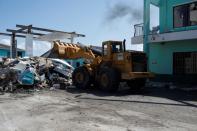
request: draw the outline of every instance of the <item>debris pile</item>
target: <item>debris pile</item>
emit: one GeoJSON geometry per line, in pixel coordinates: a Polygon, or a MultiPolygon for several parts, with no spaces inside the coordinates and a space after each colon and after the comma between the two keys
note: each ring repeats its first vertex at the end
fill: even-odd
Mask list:
{"type": "Polygon", "coordinates": [[[74,68],[65,61],[63,60],[57,59],[53,59],[38,57],[34,57],[32,58],[27,58],[7,59],[2,59],[0,66],[0,91],[3,92],[12,92],[16,90],[21,88],[30,89],[37,89],[48,88],[52,89],[61,88],[65,88],[66,86],[70,86],[72,83],[71,79],[72,73],[74,68]]]}

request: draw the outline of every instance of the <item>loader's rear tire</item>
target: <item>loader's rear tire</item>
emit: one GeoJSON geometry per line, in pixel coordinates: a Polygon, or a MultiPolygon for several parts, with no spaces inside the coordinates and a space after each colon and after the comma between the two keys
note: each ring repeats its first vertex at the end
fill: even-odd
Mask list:
{"type": "Polygon", "coordinates": [[[119,85],[120,81],[119,78],[119,74],[116,70],[112,68],[105,67],[101,69],[99,75],[99,88],[102,90],[109,92],[114,92],[118,90],[119,85]]]}
{"type": "Polygon", "coordinates": [[[137,79],[133,80],[127,81],[127,85],[129,86],[131,91],[136,91],[141,90],[145,87],[146,81],[146,79],[137,79]]]}
{"type": "Polygon", "coordinates": [[[74,84],[77,88],[81,89],[85,89],[89,87],[90,87],[91,79],[91,78],[90,74],[86,68],[87,67],[82,67],[84,66],[80,67],[79,67],[75,69],[72,75],[73,86],[74,84]]]}

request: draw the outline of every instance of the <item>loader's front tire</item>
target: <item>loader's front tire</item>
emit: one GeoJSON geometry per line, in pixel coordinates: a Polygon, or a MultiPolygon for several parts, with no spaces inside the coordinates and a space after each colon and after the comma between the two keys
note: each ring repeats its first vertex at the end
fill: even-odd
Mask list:
{"type": "Polygon", "coordinates": [[[73,85],[77,86],[75,87],[81,89],[85,89],[89,87],[91,82],[90,78],[91,78],[90,74],[86,68],[87,67],[82,67],[84,66],[80,67],[79,67],[75,69],[72,75],[72,77],[73,85]]]}
{"type": "Polygon", "coordinates": [[[104,67],[106,68],[102,68],[100,71],[99,76],[99,88],[102,90],[110,92],[113,92],[118,90],[120,80],[119,79],[119,75],[118,77],[119,73],[117,71],[112,68],[104,67]]]}

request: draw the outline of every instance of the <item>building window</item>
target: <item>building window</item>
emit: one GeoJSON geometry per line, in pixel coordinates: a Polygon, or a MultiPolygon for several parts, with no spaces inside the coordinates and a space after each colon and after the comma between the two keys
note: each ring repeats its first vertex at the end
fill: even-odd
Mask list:
{"type": "Polygon", "coordinates": [[[22,52],[17,52],[17,56],[21,58],[23,57],[22,54],[22,52]]]}
{"type": "Polygon", "coordinates": [[[197,2],[193,2],[193,3],[183,5],[174,7],[174,28],[185,27],[189,26],[193,26],[197,25],[197,2]]]}
{"type": "Polygon", "coordinates": [[[189,14],[190,18],[190,24],[191,26],[196,25],[197,25],[197,2],[196,2],[192,4],[190,4],[190,16],[189,14]]]}

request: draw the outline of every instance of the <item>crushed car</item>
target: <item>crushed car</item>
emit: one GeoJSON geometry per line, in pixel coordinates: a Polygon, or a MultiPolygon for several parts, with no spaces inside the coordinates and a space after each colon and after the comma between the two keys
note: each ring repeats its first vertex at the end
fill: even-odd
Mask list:
{"type": "Polygon", "coordinates": [[[42,87],[47,85],[47,87],[56,87],[64,88],[72,84],[72,79],[71,79],[74,68],[69,64],[66,61],[58,59],[53,59],[38,57],[33,57],[31,58],[27,58],[7,59],[3,61],[2,60],[2,65],[0,68],[0,89],[4,91],[9,85],[13,85],[17,86],[19,85],[23,87],[34,87],[32,88],[42,87]]]}

